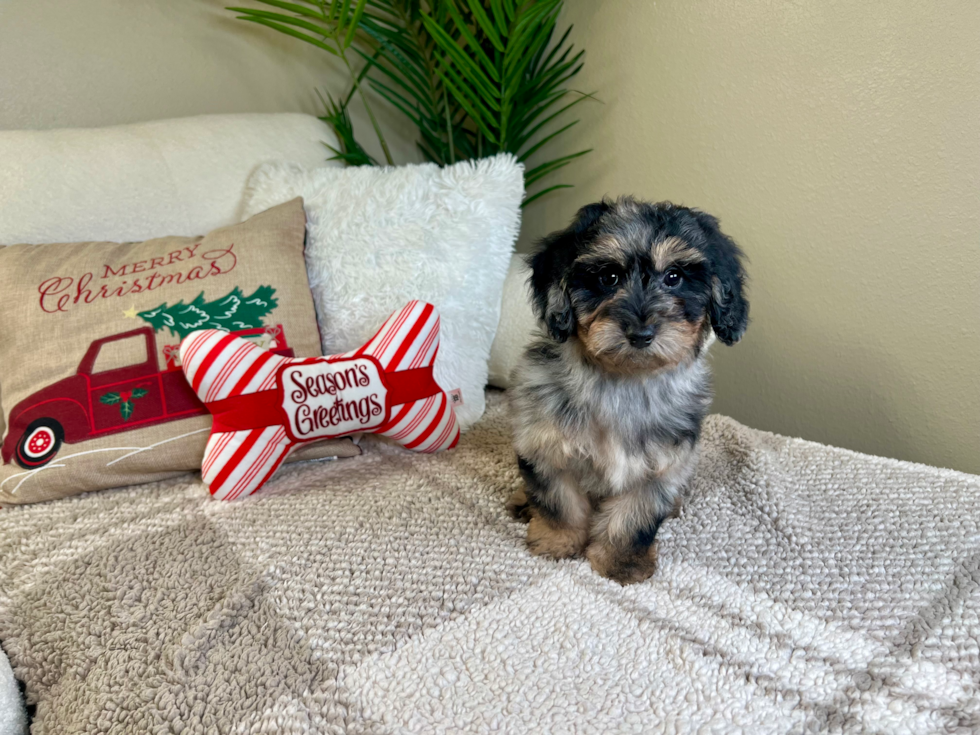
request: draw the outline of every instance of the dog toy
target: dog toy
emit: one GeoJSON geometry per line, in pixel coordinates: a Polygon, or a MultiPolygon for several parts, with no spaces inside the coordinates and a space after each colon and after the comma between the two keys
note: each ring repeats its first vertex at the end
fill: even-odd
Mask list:
{"type": "Polygon", "coordinates": [[[269,353],[254,343],[217,330],[201,330],[188,335],[180,345],[181,366],[189,383],[214,418],[202,465],[202,476],[215,498],[232,499],[249,495],[262,486],[295,447],[308,442],[362,433],[379,433],[416,452],[433,452],[456,446],[460,431],[449,396],[437,385],[432,367],[439,347],[439,316],[432,305],[414,300],[390,317],[373,338],[357,350],[327,357],[290,359],[269,353]]]}

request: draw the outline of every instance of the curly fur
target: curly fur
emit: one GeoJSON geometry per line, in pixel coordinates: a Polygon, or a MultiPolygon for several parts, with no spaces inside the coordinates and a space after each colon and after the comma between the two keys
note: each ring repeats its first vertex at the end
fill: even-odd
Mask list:
{"type": "Polygon", "coordinates": [[[599,573],[627,584],[650,577],[656,566],[655,536],[663,520],[677,510],[682,491],[695,471],[701,423],[711,402],[710,377],[705,355],[716,334],[726,345],[739,341],[748,324],[748,304],[743,293],[745,275],[738,246],[718,229],[718,220],[702,212],[666,203],[652,205],[626,198],[584,206],[570,227],[545,238],[530,260],[533,302],[544,333],[529,345],[515,371],[512,401],[515,446],[525,489],[508,504],[514,514],[530,522],[528,540],[530,551],[557,558],[584,554],[599,573]]]}

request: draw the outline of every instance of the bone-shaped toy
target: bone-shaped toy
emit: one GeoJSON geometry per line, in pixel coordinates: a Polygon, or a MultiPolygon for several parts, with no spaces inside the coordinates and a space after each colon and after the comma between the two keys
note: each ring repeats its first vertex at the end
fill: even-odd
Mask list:
{"type": "Polygon", "coordinates": [[[189,334],[180,345],[181,364],[187,380],[214,418],[202,465],[202,475],[214,497],[232,499],[249,495],[264,484],[294,448],[303,443],[364,432],[381,434],[416,452],[433,452],[456,446],[460,429],[450,399],[434,380],[432,367],[439,347],[439,316],[432,305],[414,300],[389,318],[375,336],[358,350],[328,357],[293,359],[277,356],[248,341],[217,330],[203,330],[189,334]]]}

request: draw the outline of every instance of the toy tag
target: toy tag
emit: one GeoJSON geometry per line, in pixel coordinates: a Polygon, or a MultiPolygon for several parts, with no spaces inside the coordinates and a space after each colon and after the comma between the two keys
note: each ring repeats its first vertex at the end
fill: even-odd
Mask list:
{"type": "Polygon", "coordinates": [[[370,431],[386,423],[388,416],[386,397],[388,393],[377,362],[366,357],[327,362],[320,361],[307,364],[287,365],[280,368],[280,383],[282,387],[282,408],[286,415],[290,435],[299,441],[308,441],[319,438],[337,437],[351,432],[370,431]]]}
{"type": "Polygon", "coordinates": [[[455,408],[455,407],[464,405],[461,389],[457,388],[447,392],[449,397],[451,405],[455,408]]]}

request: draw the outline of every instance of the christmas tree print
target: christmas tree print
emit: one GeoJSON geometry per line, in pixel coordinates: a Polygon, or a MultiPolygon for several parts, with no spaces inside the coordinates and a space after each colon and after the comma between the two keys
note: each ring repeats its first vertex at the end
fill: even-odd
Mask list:
{"type": "Polygon", "coordinates": [[[169,306],[165,303],[152,310],[138,312],[138,316],[148,323],[158,332],[166,328],[182,340],[193,331],[201,329],[214,329],[229,331],[264,327],[263,319],[278,306],[278,300],[274,297],[275,289],[270,286],[260,286],[247,298],[238,287],[227,295],[211,301],[205,301],[203,292],[187,305],[182,301],[169,306]]]}
{"type": "Polygon", "coordinates": [[[134,409],[132,401],[147,396],[147,391],[141,388],[137,388],[131,391],[111,392],[102,395],[99,399],[102,404],[109,405],[119,405],[122,418],[127,422],[132,415],[134,409]]]}

